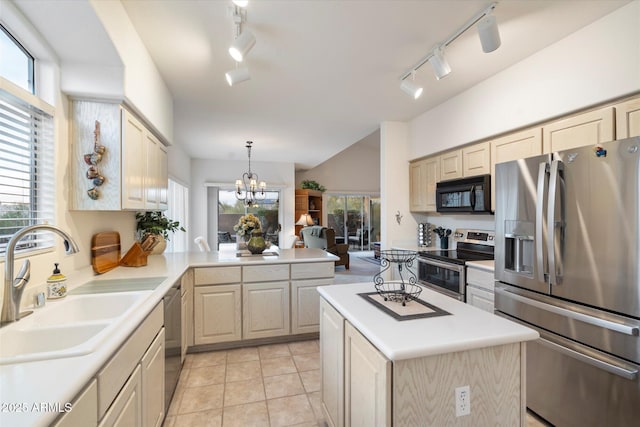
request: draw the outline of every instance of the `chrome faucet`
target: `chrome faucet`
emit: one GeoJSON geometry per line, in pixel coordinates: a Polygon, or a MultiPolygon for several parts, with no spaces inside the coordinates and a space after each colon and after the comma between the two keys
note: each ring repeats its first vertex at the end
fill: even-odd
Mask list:
{"type": "Polygon", "coordinates": [[[28,259],[24,261],[20,270],[14,280],[14,254],[16,245],[23,237],[31,232],[38,230],[45,230],[54,232],[60,235],[64,240],[65,249],[67,254],[77,253],[79,250],[76,243],[67,232],[55,226],[47,224],[35,224],[21,229],[12,236],[6,247],[5,260],[4,292],[2,309],[0,321],[2,325],[16,321],[20,319],[20,302],[24,289],[30,278],[30,262],[28,259]]]}

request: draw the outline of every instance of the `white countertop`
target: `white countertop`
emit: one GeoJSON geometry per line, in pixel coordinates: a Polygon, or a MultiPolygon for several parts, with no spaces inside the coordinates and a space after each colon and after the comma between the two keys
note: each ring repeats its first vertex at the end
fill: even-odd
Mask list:
{"type": "Polygon", "coordinates": [[[536,331],[479,309],[433,291],[423,288],[419,298],[450,313],[450,315],[412,320],[398,321],[357,294],[376,291],[372,282],[359,284],[322,287],[317,288],[321,296],[335,308],[390,360],[400,360],[487,347],[537,339],[539,335],[536,331]]]}
{"type": "Polygon", "coordinates": [[[495,268],[495,261],[493,260],[482,260],[478,261],[467,261],[466,263],[467,267],[470,267],[491,272],[494,272],[495,268]]]}
{"type": "MultiPolygon", "coordinates": [[[[119,267],[99,276],[94,275],[91,267],[69,274],[67,280],[69,291],[91,280],[152,277],[166,276],[165,280],[153,291],[148,291],[148,296],[142,300],[133,314],[121,320],[113,333],[106,337],[97,350],[84,356],[38,361],[0,366],[0,425],[15,427],[27,426],[31,427],[48,425],[58,416],[58,412],[40,412],[32,410],[35,405],[59,403],[60,408],[74,399],[91,377],[95,376],[98,371],[159,302],[167,291],[182,275],[188,268],[209,266],[266,264],[335,261],[337,257],[320,249],[283,249],[278,256],[236,257],[234,252],[183,253],[148,256],[148,266],[134,268],[128,267],[119,267]],[[26,412],[18,411],[26,408],[26,412]]],[[[37,310],[45,310],[55,306],[56,301],[47,301],[45,307],[37,310]]],[[[16,328],[20,322],[2,328],[16,328]]],[[[64,299],[74,297],[70,295],[64,299]]]]}

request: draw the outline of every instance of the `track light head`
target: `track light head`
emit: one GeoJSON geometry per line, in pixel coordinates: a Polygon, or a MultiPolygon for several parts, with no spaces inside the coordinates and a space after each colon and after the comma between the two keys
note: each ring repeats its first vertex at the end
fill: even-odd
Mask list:
{"type": "Polygon", "coordinates": [[[414,99],[418,99],[422,94],[423,92],[423,88],[418,86],[411,81],[407,80],[409,79],[405,79],[401,81],[401,85],[400,86],[401,90],[410,96],[414,99]]]}
{"type": "Polygon", "coordinates": [[[233,4],[239,7],[243,8],[247,7],[247,6],[249,2],[248,0],[232,0],[233,4]]]}
{"type": "Polygon", "coordinates": [[[434,70],[437,81],[447,76],[451,72],[451,68],[444,56],[444,51],[442,46],[439,46],[433,50],[432,56],[428,60],[434,70]]]}
{"type": "Polygon", "coordinates": [[[240,34],[234,41],[229,49],[229,53],[233,59],[237,62],[242,62],[244,58],[256,43],[256,39],[254,35],[248,30],[243,30],[240,34]]]}
{"type": "Polygon", "coordinates": [[[237,68],[233,70],[226,72],[225,75],[226,80],[229,86],[233,86],[237,84],[251,79],[248,68],[244,67],[241,68],[237,68]]]}
{"type": "Polygon", "coordinates": [[[501,44],[500,35],[495,16],[491,14],[487,14],[478,22],[477,27],[478,33],[482,47],[484,53],[488,53],[492,52],[499,48],[501,44]]]}

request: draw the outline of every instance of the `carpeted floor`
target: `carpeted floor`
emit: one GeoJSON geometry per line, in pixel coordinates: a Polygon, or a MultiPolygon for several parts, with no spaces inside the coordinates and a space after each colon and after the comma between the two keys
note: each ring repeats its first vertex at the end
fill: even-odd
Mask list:
{"type": "Polygon", "coordinates": [[[363,252],[350,252],[350,269],[346,270],[343,266],[337,266],[335,269],[335,284],[342,284],[368,282],[372,282],[374,276],[379,270],[379,264],[370,262],[367,258],[373,259],[373,251],[365,251],[363,252]]]}

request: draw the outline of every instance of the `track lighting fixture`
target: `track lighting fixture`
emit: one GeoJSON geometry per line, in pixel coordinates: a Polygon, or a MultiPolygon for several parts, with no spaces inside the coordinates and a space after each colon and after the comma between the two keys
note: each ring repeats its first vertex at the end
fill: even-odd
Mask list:
{"type": "Polygon", "coordinates": [[[433,68],[437,81],[447,76],[451,72],[451,68],[444,56],[444,49],[442,45],[434,49],[432,55],[428,60],[430,64],[433,68]]]}
{"type": "Polygon", "coordinates": [[[422,94],[424,88],[420,87],[413,83],[413,81],[415,78],[415,69],[411,74],[412,79],[410,81],[407,79],[402,80],[400,86],[401,90],[407,94],[415,99],[419,98],[422,94]]]}
{"type": "Polygon", "coordinates": [[[247,54],[256,43],[256,38],[250,31],[246,30],[242,31],[234,41],[229,49],[229,53],[234,60],[238,62],[242,62],[247,54]]]}
{"type": "Polygon", "coordinates": [[[247,6],[249,2],[248,0],[232,0],[233,4],[239,7],[243,8],[247,7],[247,6]]]}
{"type": "Polygon", "coordinates": [[[249,72],[248,68],[244,67],[240,67],[242,68],[237,68],[233,70],[226,72],[225,75],[226,80],[230,87],[234,85],[248,80],[251,78],[249,72]]]}
{"type": "Polygon", "coordinates": [[[409,70],[400,76],[401,82],[401,89],[410,94],[416,99],[420,96],[421,92],[416,95],[409,92],[410,87],[417,88],[413,83],[405,80],[426,63],[429,62],[433,68],[437,80],[439,80],[447,75],[451,72],[451,68],[444,57],[444,49],[470,28],[477,24],[478,33],[482,47],[484,53],[488,53],[497,49],[501,43],[499,32],[495,17],[492,13],[497,6],[497,2],[494,2],[486,8],[478,13],[467,22],[464,26],[459,29],[444,41],[438,44],[409,70]]]}

